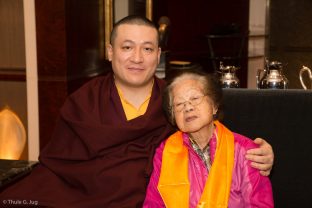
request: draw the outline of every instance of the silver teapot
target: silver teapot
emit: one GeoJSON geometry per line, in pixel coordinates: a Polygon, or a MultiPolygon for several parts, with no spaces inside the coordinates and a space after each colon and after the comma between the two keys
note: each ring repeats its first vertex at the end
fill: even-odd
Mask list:
{"type": "Polygon", "coordinates": [[[266,60],[266,64],[265,69],[258,69],[256,78],[257,84],[257,88],[260,89],[287,89],[288,87],[288,80],[283,74],[283,64],[280,62],[276,61],[268,62],[268,60],[266,60]],[[263,76],[261,76],[261,75],[263,71],[263,76]]]}
{"type": "Polygon", "coordinates": [[[240,86],[240,82],[236,75],[236,71],[240,68],[239,67],[233,66],[224,66],[222,61],[221,63],[220,61],[219,73],[221,73],[220,80],[222,88],[239,88],[240,86]]]}
{"type": "Polygon", "coordinates": [[[305,66],[303,66],[300,70],[299,74],[300,82],[302,86],[306,91],[308,88],[305,84],[303,78],[303,74],[304,72],[308,72],[309,76],[310,84],[311,85],[310,89],[312,89],[312,74],[311,69],[305,66]]]}

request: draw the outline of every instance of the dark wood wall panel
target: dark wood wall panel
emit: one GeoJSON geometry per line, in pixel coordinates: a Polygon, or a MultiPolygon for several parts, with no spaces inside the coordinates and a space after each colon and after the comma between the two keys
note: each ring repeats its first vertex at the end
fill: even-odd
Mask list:
{"type": "Polygon", "coordinates": [[[66,81],[67,69],[66,39],[65,6],[64,1],[60,0],[55,1],[51,0],[35,0],[36,18],[36,27],[37,39],[38,73],[39,79],[44,80],[45,77],[58,76],[63,77],[66,81]]]}
{"type": "MultiPolygon", "coordinates": [[[[68,61],[68,67],[67,74],[69,82],[70,83],[74,84],[75,80],[83,79],[86,77],[101,73],[105,70],[105,66],[104,42],[104,1],[94,0],[89,1],[79,0],[66,0],[66,33],[68,61]]],[[[74,91],[76,88],[69,85],[70,92],[74,91]]]]}
{"type": "Polygon", "coordinates": [[[36,18],[37,45],[38,65],[39,111],[40,149],[42,149],[49,141],[55,126],[55,123],[59,115],[59,111],[67,96],[88,80],[109,70],[109,65],[105,62],[102,48],[100,48],[101,36],[104,25],[100,12],[103,11],[103,4],[97,0],[35,0],[36,18]]]}
{"type": "Polygon", "coordinates": [[[40,150],[47,144],[49,140],[55,125],[55,122],[59,113],[59,109],[67,96],[67,68],[66,41],[65,6],[64,1],[59,0],[55,1],[51,0],[35,0],[36,18],[37,47],[38,67],[38,78],[39,112],[39,124],[40,150]],[[61,89],[63,93],[59,93],[59,89],[61,89]]]}

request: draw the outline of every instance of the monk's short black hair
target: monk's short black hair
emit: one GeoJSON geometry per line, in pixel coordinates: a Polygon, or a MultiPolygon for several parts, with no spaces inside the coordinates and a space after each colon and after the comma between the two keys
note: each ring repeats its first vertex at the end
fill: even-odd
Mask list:
{"type": "Polygon", "coordinates": [[[143,16],[137,15],[130,15],[123,18],[114,24],[113,28],[111,32],[110,39],[110,43],[112,46],[117,35],[117,30],[120,25],[129,24],[137,25],[141,25],[148,26],[155,29],[157,33],[157,39],[159,44],[159,34],[157,26],[150,20],[147,18],[143,16]]]}

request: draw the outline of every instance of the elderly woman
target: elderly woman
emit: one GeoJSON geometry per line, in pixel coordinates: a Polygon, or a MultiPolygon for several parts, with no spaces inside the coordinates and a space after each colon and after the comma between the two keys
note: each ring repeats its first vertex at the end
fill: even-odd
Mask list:
{"type": "Polygon", "coordinates": [[[252,140],[229,130],[217,120],[217,115],[222,97],[222,90],[217,80],[211,75],[193,71],[184,71],[170,81],[167,86],[164,97],[164,108],[170,122],[180,129],[172,135],[157,148],[154,158],[154,169],[148,187],[146,197],[144,203],[144,207],[165,207],[169,208],[204,207],[232,208],[253,207],[274,207],[271,184],[269,178],[264,176],[260,175],[259,171],[251,167],[248,160],[245,159],[245,154],[247,150],[256,147],[252,140]]]}

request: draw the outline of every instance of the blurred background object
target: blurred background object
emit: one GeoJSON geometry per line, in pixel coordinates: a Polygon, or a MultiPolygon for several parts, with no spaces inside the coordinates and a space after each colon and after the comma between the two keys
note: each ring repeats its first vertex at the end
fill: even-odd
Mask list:
{"type": "Polygon", "coordinates": [[[20,159],[20,157],[24,149],[26,142],[26,132],[23,124],[17,115],[12,111],[8,108],[4,108],[0,113],[0,159],[20,159]]]}

